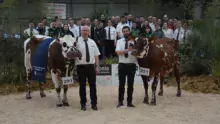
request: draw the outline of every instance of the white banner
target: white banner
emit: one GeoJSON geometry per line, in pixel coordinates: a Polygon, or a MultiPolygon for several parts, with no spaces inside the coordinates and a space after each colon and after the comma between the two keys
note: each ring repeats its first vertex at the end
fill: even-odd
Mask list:
{"type": "Polygon", "coordinates": [[[66,4],[62,4],[52,3],[46,3],[46,8],[48,8],[48,13],[47,17],[50,18],[55,18],[55,16],[57,16],[63,19],[66,19],[66,4]]]}
{"type": "MultiPolygon", "coordinates": [[[[112,64],[111,67],[111,75],[98,75],[96,79],[97,84],[106,85],[117,85],[119,84],[118,69],[118,64],[112,64]]],[[[143,83],[140,73],[140,69],[138,65],[137,64],[136,69],[137,67],[134,81],[134,84],[143,84],[143,83]]],[[[153,77],[150,82],[147,83],[152,84],[153,80],[153,77]]],[[[159,81],[158,84],[160,83],[160,80],[157,81],[159,81]]],[[[126,80],[127,82],[127,77],[126,80]]]]}

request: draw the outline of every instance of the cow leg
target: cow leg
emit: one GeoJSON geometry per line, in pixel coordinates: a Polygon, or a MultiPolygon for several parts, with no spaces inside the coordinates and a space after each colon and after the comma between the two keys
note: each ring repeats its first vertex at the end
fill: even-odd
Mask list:
{"type": "Polygon", "coordinates": [[[156,90],[158,82],[158,73],[155,73],[154,78],[154,80],[152,84],[152,99],[150,105],[155,106],[156,104],[156,90]]]}
{"type": "Polygon", "coordinates": [[[44,87],[42,82],[39,82],[40,94],[41,98],[46,97],[46,94],[44,92],[44,87]]]}
{"type": "Polygon", "coordinates": [[[143,102],[143,103],[148,104],[149,104],[148,90],[148,78],[143,76],[142,77],[143,83],[145,91],[145,96],[143,102]]]}
{"type": "Polygon", "coordinates": [[[163,70],[160,74],[160,89],[158,94],[159,96],[163,96],[163,90],[164,78],[165,72],[163,70]]]}
{"type": "Polygon", "coordinates": [[[64,85],[63,88],[64,86],[64,91],[63,98],[62,102],[64,106],[69,106],[68,100],[67,97],[68,85],[64,85]]]}
{"type": "Polygon", "coordinates": [[[177,92],[176,96],[179,97],[181,97],[181,93],[180,84],[180,76],[179,69],[177,64],[175,64],[174,67],[174,71],[177,84],[177,92]]]}
{"type": "Polygon", "coordinates": [[[56,102],[57,107],[61,107],[62,105],[60,93],[61,92],[61,88],[59,83],[58,76],[57,74],[53,73],[52,69],[51,71],[51,74],[53,83],[54,83],[57,95],[57,104],[56,102]]]}
{"type": "Polygon", "coordinates": [[[31,99],[32,98],[31,95],[30,84],[30,80],[26,80],[26,89],[27,87],[26,99],[31,99]]]}
{"type": "Polygon", "coordinates": [[[30,78],[30,74],[31,76],[30,72],[31,74],[30,69],[27,69],[26,71],[27,75],[26,80],[26,87],[27,91],[26,95],[26,99],[31,99],[31,97],[32,99],[31,94],[30,84],[31,86],[30,78]]]}

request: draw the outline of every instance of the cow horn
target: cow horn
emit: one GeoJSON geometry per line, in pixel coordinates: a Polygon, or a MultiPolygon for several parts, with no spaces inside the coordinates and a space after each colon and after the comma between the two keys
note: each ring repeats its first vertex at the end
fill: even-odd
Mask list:
{"type": "Polygon", "coordinates": [[[60,42],[59,38],[56,36],[55,38],[57,42],[60,42]]]}

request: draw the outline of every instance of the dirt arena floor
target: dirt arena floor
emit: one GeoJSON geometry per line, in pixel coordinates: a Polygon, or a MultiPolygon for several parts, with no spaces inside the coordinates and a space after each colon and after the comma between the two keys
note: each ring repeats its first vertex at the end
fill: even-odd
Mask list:
{"type": "MultiPolygon", "coordinates": [[[[142,103],[144,96],[144,90],[142,85],[135,85],[134,94],[134,103],[136,106],[136,108],[116,108],[117,102],[117,98],[118,90],[117,86],[101,86],[97,86],[98,102],[99,111],[95,111],[91,110],[90,105],[89,90],[87,86],[87,97],[88,101],[87,106],[87,111],[80,111],[79,94],[79,88],[70,88],[68,94],[69,101],[70,107],[65,107],[57,108],[55,103],[56,99],[56,95],[55,90],[46,91],[47,97],[42,99],[39,94],[39,92],[33,92],[31,100],[25,100],[25,93],[21,94],[4,96],[0,96],[0,124],[220,124],[220,96],[218,95],[194,93],[190,93],[185,91],[182,92],[182,97],[178,98],[175,96],[176,92],[176,87],[164,87],[164,96],[157,96],[157,106],[149,106],[142,103]]],[[[151,90],[148,91],[151,93],[151,90]]],[[[126,99],[126,93],[125,96],[126,99]]]]}

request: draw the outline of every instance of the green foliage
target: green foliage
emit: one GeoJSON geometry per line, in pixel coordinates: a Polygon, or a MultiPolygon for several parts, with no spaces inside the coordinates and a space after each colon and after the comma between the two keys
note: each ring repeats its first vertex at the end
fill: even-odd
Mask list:
{"type": "Polygon", "coordinates": [[[49,0],[33,0],[29,1],[25,0],[8,0],[2,5],[0,5],[0,9],[1,13],[0,14],[0,18],[1,22],[4,22],[4,30],[10,33],[17,32],[18,32],[19,28],[21,28],[17,26],[20,26],[21,22],[19,22],[19,19],[27,19],[35,22],[39,22],[41,18],[47,14],[47,9],[45,5],[44,4],[49,0]]]}
{"type": "Polygon", "coordinates": [[[106,58],[99,63],[101,64],[118,64],[118,58],[117,57],[111,58],[113,57],[109,58],[106,58]]]}
{"type": "Polygon", "coordinates": [[[180,47],[179,51],[181,60],[181,72],[190,75],[198,75],[205,74],[214,73],[218,74],[218,70],[220,65],[218,64],[220,61],[220,55],[219,57],[220,51],[220,30],[219,26],[220,18],[219,20],[220,5],[219,7],[220,1],[214,1],[212,5],[212,6],[207,9],[206,15],[204,19],[203,20],[195,21],[193,25],[192,26],[192,30],[193,34],[185,41],[184,40],[184,44],[181,44],[180,47]],[[214,72],[212,71],[215,70],[214,72]]]}
{"type": "Polygon", "coordinates": [[[91,13],[90,18],[91,20],[98,19],[100,20],[102,13],[104,15],[107,20],[109,14],[108,9],[98,9],[100,10],[95,10],[95,11],[91,13]]]}
{"type": "Polygon", "coordinates": [[[24,59],[24,53],[23,44],[24,40],[22,39],[17,40],[19,39],[9,38],[11,39],[0,39],[1,44],[0,47],[0,57],[1,55],[0,64],[0,83],[22,83],[25,77],[24,59]]]}

